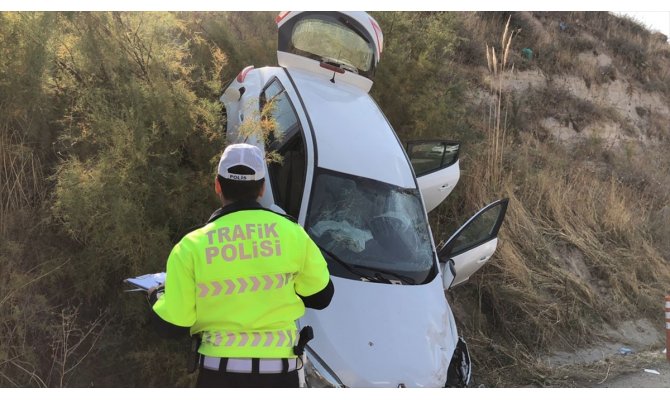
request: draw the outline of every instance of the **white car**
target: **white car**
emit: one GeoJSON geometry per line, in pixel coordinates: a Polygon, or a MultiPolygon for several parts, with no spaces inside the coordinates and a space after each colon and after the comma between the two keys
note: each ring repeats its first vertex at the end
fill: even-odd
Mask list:
{"type": "Polygon", "coordinates": [[[459,179],[458,144],[443,140],[410,142],[406,151],[382,111],[368,93],[382,52],[383,34],[376,21],[365,12],[285,12],[278,15],[278,67],[245,68],[221,95],[227,117],[227,135],[230,143],[245,141],[282,155],[284,162],[267,165],[269,181],[261,205],[282,210],[297,219],[323,251],[336,290],[330,306],[320,311],[308,310],[298,324],[313,326],[315,337],[306,347],[306,367],[301,377],[303,385],[345,387],[427,387],[466,386],[470,380],[470,358],[464,341],[460,338],[444,291],[467,280],[495,251],[498,233],[507,205],[507,199],[494,202],[477,213],[440,248],[436,247],[426,215],[445,199],[459,179]],[[269,101],[275,101],[274,116],[278,124],[267,145],[258,136],[244,137],[236,133],[245,118],[259,118],[259,110],[269,101]]]}

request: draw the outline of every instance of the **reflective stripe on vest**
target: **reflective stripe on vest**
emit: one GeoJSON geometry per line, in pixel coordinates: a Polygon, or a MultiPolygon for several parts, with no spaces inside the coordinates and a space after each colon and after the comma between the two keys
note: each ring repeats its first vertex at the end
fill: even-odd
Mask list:
{"type": "Polygon", "coordinates": [[[216,347],[222,346],[225,347],[292,347],[298,343],[299,335],[298,330],[287,330],[245,333],[239,333],[223,331],[208,331],[203,334],[203,342],[208,343],[216,347]]]}
{"type": "Polygon", "coordinates": [[[237,278],[236,280],[228,279],[222,281],[200,282],[196,284],[199,290],[198,297],[226,295],[249,293],[260,291],[266,291],[274,289],[280,289],[289,283],[293,279],[294,274],[288,273],[283,274],[261,275],[244,278],[244,277],[237,278]]]}

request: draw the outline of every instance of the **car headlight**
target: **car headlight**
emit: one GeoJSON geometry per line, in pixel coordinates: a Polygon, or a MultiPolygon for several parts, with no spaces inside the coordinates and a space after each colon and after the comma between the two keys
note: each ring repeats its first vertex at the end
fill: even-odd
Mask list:
{"type": "Polygon", "coordinates": [[[304,377],[307,387],[324,388],[333,387],[337,388],[345,386],[332,370],[327,365],[308,345],[305,349],[304,366],[304,377]]]}

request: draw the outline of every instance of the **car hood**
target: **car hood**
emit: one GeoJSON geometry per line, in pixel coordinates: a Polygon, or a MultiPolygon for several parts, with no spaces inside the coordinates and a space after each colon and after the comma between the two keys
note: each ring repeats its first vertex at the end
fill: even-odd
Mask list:
{"type": "Polygon", "coordinates": [[[316,144],[316,166],[324,168],[373,179],[406,188],[417,188],[409,161],[400,142],[388,121],[372,98],[366,93],[357,88],[337,80],[333,83],[327,78],[296,69],[286,69],[300,95],[313,130],[316,144]]]}
{"type": "Polygon", "coordinates": [[[446,381],[448,366],[458,338],[453,316],[444,295],[441,280],[438,275],[432,282],[424,285],[397,285],[376,283],[332,277],[335,291],[331,304],[324,310],[308,310],[300,322],[300,326],[309,325],[313,326],[315,337],[309,345],[347,387],[397,387],[402,384],[407,387],[443,387],[446,381]]]}

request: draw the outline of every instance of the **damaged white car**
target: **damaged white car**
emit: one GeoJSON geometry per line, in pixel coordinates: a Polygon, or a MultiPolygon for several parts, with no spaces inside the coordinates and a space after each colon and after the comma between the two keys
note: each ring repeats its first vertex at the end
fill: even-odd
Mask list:
{"type": "Polygon", "coordinates": [[[281,155],[284,162],[267,164],[269,184],[261,202],[265,207],[279,208],[297,219],[323,251],[336,292],[328,309],[315,312],[309,308],[299,324],[313,326],[315,337],[307,346],[302,384],[310,386],[363,387],[426,387],[467,386],[470,381],[470,358],[464,341],[460,338],[444,291],[465,281],[489,259],[496,249],[498,232],[507,208],[507,199],[494,202],[477,213],[438,249],[426,216],[445,199],[459,180],[459,144],[446,140],[409,142],[405,150],[386,117],[368,93],[383,49],[383,34],[377,22],[365,12],[285,12],[278,15],[278,67],[244,68],[220,98],[226,110],[228,141],[232,143],[245,141],[281,155]],[[277,127],[267,142],[256,136],[242,137],[236,132],[246,118],[259,118],[259,109],[272,100],[277,127]]]}

